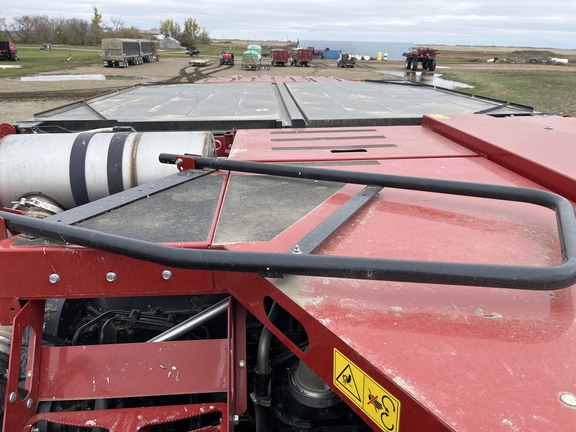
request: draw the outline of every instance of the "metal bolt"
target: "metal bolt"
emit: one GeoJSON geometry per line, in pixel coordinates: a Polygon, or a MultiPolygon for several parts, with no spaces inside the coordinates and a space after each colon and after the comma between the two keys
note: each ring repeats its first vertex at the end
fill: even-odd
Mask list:
{"type": "Polygon", "coordinates": [[[113,272],[108,272],[106,275],[106,280],[109,282],[113,282],[117,279],[117,275],[113,272]]]}
{"type": "Polygon", "coordinates": [[[33,407],[33,399],[29,398],[27,401],[27,405],[26,403],[27,408],[29,408],[29,409],[33,407]]]}
{"type": "Polygon", "coordinates": [[[553,127],[549,125],[546,125],[545,128],[547,130],[553,130],[553,127]]]}
{"type": "Polygon", "coordinates": [[[162,278],[165,280],[170,280],[172,277],[172,272],[169,270],[164,270],[162,273],[162,278]]]}
{"type": "Polygon", "coordinates": [[[32,376],[32,371],[30,370],[28,371],[27,372],[27,378],[31,378],[32,376]]]}
{"type": "Polygon", "coordinates": [[[240,368],[244,368],[246,365],[245,361],[243,360],[239,360],[238,365],[240,368]]]}
{"type": "Polygon", "coordinates": [[[300,248],[299,245],[295,245],[293,248],[293,253],[296,254],[300,254],[302,253],[300,248]]]}
{"type": "Polygon", "coordinates": [[[562,392],[559,397],[562,402],[566,405],[573,408],[576,408],[576,397],[574,394],[566,392],[562,392]]]}
{"type": "Polygon", "coordinates": [[[233,418],[233,422],[236,426],[239,422],[239,415],[234,415],[233,418]]]}
{"type": "Polygon", "coordinates": [[[12,392],[9,397],[9,402],[11,403],[15,403],[17,398],[16,392],[12,392]]]}
{"type": "Polygon", "coordinates": [[[49,282],[53,284],[60,282],[60,276],[57,274],[54,273],[49,276],[49,282]]]}

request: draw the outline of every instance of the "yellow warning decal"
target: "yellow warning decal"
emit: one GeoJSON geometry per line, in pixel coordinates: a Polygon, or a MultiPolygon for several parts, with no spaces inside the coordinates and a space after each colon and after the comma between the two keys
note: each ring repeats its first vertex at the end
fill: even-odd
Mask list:
{"type": "Polygon", "coordinates": [[[333,384],[340,390],[384,431],[391,432],[395,432],[399,431],[400,403],[397,399],[340,352],[334,348],[333,384]]]}
{"type": "Polygon", "coordinates": [[[429,116],[437,119],[450,119],[450,117],[440,114],[432,114],[429,116]]]}

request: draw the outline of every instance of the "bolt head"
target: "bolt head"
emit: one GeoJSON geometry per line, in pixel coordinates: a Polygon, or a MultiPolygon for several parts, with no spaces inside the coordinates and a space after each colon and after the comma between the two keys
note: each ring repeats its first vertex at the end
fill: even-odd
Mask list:
{"type": "Polygon", "coordinates": [[[172,277],[172,272],[169,270],[164,270],[162,273],[162,278],[165,280],[170,280],[172,277]]]}
{"type": "Polygon", "coordinates": [[[9,402],[11,403],[15,403],[17,398],[16,392],[12,392],[9,397],[9,402]]]}
{"type": "Polygon", "coordinates": [[[108,272],[106,275],[106,280],[109,282],[113,282],[117,279],[117,275],[113,272],[108,272]]]}
{"type": "Polygon", "coordinates": [[[29,409],[33,407],[34,401],[33,403],[33,399],[29,398],[27,401],[26,405],[29,409]]]}
{"type": "Polygon", "coordinates": [[[238,365],[240,368],[244,368],[246,366],[246,362],[243,360],[239,360],[238,365]]]}
{"type": "Polygon", "coordinates": [[[49,282],[53,284],[60,282],[60,276],[57,274],[54,273],[49,276],[49,282]]]}

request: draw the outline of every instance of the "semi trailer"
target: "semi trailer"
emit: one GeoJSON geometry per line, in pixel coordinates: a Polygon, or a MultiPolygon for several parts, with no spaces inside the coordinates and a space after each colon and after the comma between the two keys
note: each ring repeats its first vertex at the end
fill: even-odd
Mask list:
{"type": "Polygon", "coordinates": [[[108,38],[102,40],[102,59],[104,67],[121,67],[126,68],[130,65],[140,65],[144,63],[151,63],[159,60],[159,55],[156,48],[156,41],[142,39],[108,38]]]}

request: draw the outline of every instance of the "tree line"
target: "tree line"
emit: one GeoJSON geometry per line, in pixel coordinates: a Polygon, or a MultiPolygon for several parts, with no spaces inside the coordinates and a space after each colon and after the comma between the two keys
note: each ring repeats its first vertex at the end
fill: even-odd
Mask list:
{"type": "MultiPolygon", "coordinates": [[[[151,34],[134,27],[126,27],[124,20],[119,17],[111,17],[109,23],[105,23],[102,14],[93,6],[93,16],[90,21],[76,18],[56,18],[43,15],[26,15],[13,18],[12,22],[8,22],[0,13],[0,40],[11,40],[16,43],[42,44],[46,43],[80,45],[99,45],[104,38],[153,38],[151,34]]],[[[161,20],[159,24],[159,33],[165,37],[172,37],[186,46],[198,44],[209,44],[210,40],[208,32],[205,27],[201,27],[194,19],[189,18],[184,21],[183,27],[176,23],[171,19],[161,20]]]]}

